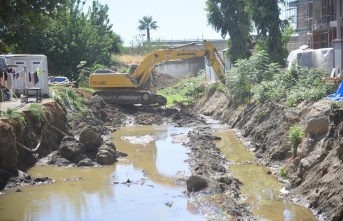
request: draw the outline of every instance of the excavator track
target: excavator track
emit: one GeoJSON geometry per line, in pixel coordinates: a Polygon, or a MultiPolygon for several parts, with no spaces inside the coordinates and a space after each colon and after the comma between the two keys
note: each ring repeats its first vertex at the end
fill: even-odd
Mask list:
{"type": "Polygon", "coordinates": [[[133,105],[137,104],[146,105],[157,105],[162,106],[166,105],[167,101],[167,99],[163,96],[159,95],[146,91],[140,91],[125,89],[118,89],[116,90],[103,90],[97,91],[93,93],[93,96],[97,95],[101,97],[106,103],[113,104],[120,104],[133,105]]]}

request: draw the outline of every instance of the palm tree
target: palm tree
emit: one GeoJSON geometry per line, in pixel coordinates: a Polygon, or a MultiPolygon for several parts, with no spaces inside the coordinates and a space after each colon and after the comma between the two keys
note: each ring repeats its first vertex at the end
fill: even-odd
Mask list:
{"type": "Polygon", "coordinates": [[[138,26],[138,30],[142,31],[146,30],[147,34],[147,41],[150,42],[150,30],[156,30],[158,28],[157,23],[157,22],[152,20],[152,16],[143,16],[143,19],[138,21],[140,25],[138,26]]]}

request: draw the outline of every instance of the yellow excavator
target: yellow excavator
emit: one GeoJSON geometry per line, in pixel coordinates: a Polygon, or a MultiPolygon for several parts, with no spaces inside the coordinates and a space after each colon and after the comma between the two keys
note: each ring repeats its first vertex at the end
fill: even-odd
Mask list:
{"type": "Polygon", "coordinates": [[[98,90],[92,94],[97,95],[101,97],[105,102],[113,104],[128,104],[132,105],[136,104],[149,105],[158,105],[162,106],[167,103],[167,99],[163,96],[150,92],[146,85],[153,71],[155,64],[163,61],[170,60],[187,59],[199,57],[207,57],[207,64],[211,65],[221,82],[225,83],[225,77],[221,67],[224,63],[217,50],[211,42],[204,40],[204,50],[191,50],[167,49],[157,50],[147,55],[137,67],[132,74],[133,75],[114,72],[109,70],[97,70],[90,75],[89,83],[91,88],[98,90]]]}

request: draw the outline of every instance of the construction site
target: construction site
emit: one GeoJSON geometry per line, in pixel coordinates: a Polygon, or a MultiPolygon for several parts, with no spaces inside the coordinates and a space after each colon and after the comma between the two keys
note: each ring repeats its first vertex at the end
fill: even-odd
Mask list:
{"type": "Polygon", "coordinates": [[[261,51],[233,64],[227,57],[227,40],[165,41],[165,46],[139,57],[139,64],[124,62],[123,67],[97,68],[91,71],[80,62],[78,72],[81,77],[74,81],[64,76],[50,76],[45,55],[23,54],[0,55],[2,68],[0,106],[0,220],[178,220],[305,221],[343,221],[343,138],[343,107],[341,18],[342,6],[340,0],[286,1],[280,8],[282,20],[287,18],[295,31],[289,44],[288,66],[284,67],[271,63],[267,55],[261,51]]]}

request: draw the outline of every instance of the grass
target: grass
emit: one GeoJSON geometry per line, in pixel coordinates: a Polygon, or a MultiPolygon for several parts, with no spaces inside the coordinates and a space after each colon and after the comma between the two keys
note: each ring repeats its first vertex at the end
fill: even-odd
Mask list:
{"type": "Polygon", "coordinates": [[[15,109],[8,108],[7,110],[2,113],[2,116],[13,120],[19,123],[19,125],[22,131],[25,127],[26,123],[25,119],[23,115],[17,111],[13,110],[15,109]]]}
{"type": "Polygon", "coordinates": [[[173,106],[175,102],[173,101],[189,104],[194,103],[198,99],[206,95],[211,95],[217,91],[224,92],[224,87],[225,85],[220,82],[212,83],[214,84],[209,84],[205,77],[205,70],[200,70],[197,76],[189,75],[173,86],[159,91],[156,93],[166,97],[168,101],[166,106],[173,106]]]}
{"type": "Polygon", "coordinates": [[[285,168],[286,167],[280,167],[279,169],[279,173],[281,177],[286,178],[287,178],[287,172],[285,168]]]}
{"type": "Polygon", "coordinates": [[[43,123],[44,119],[44,115],[43,106],[41,104],[37,104],[33,103],[34,104],[30,104],[29,108],[28,106],[28,111],[29,109],[31,113],[34,121],[35,125],[41,125],[43,123]]]}
{"type": "MultiPolygon", "coordinates": [[[[71,115],[79,117],[87,116],[89,112],[88,107],[87,109],[88,100],[87,100],[78,94],[76,92],[73,88],[63,87],[54,87],[57,97],[56,95],[55,99],[69,110],[70,110],[71,115]]],[[[93,93],[95,90],[91,89],[87,89],[87,91],[89,91],[93,93]]]]}

